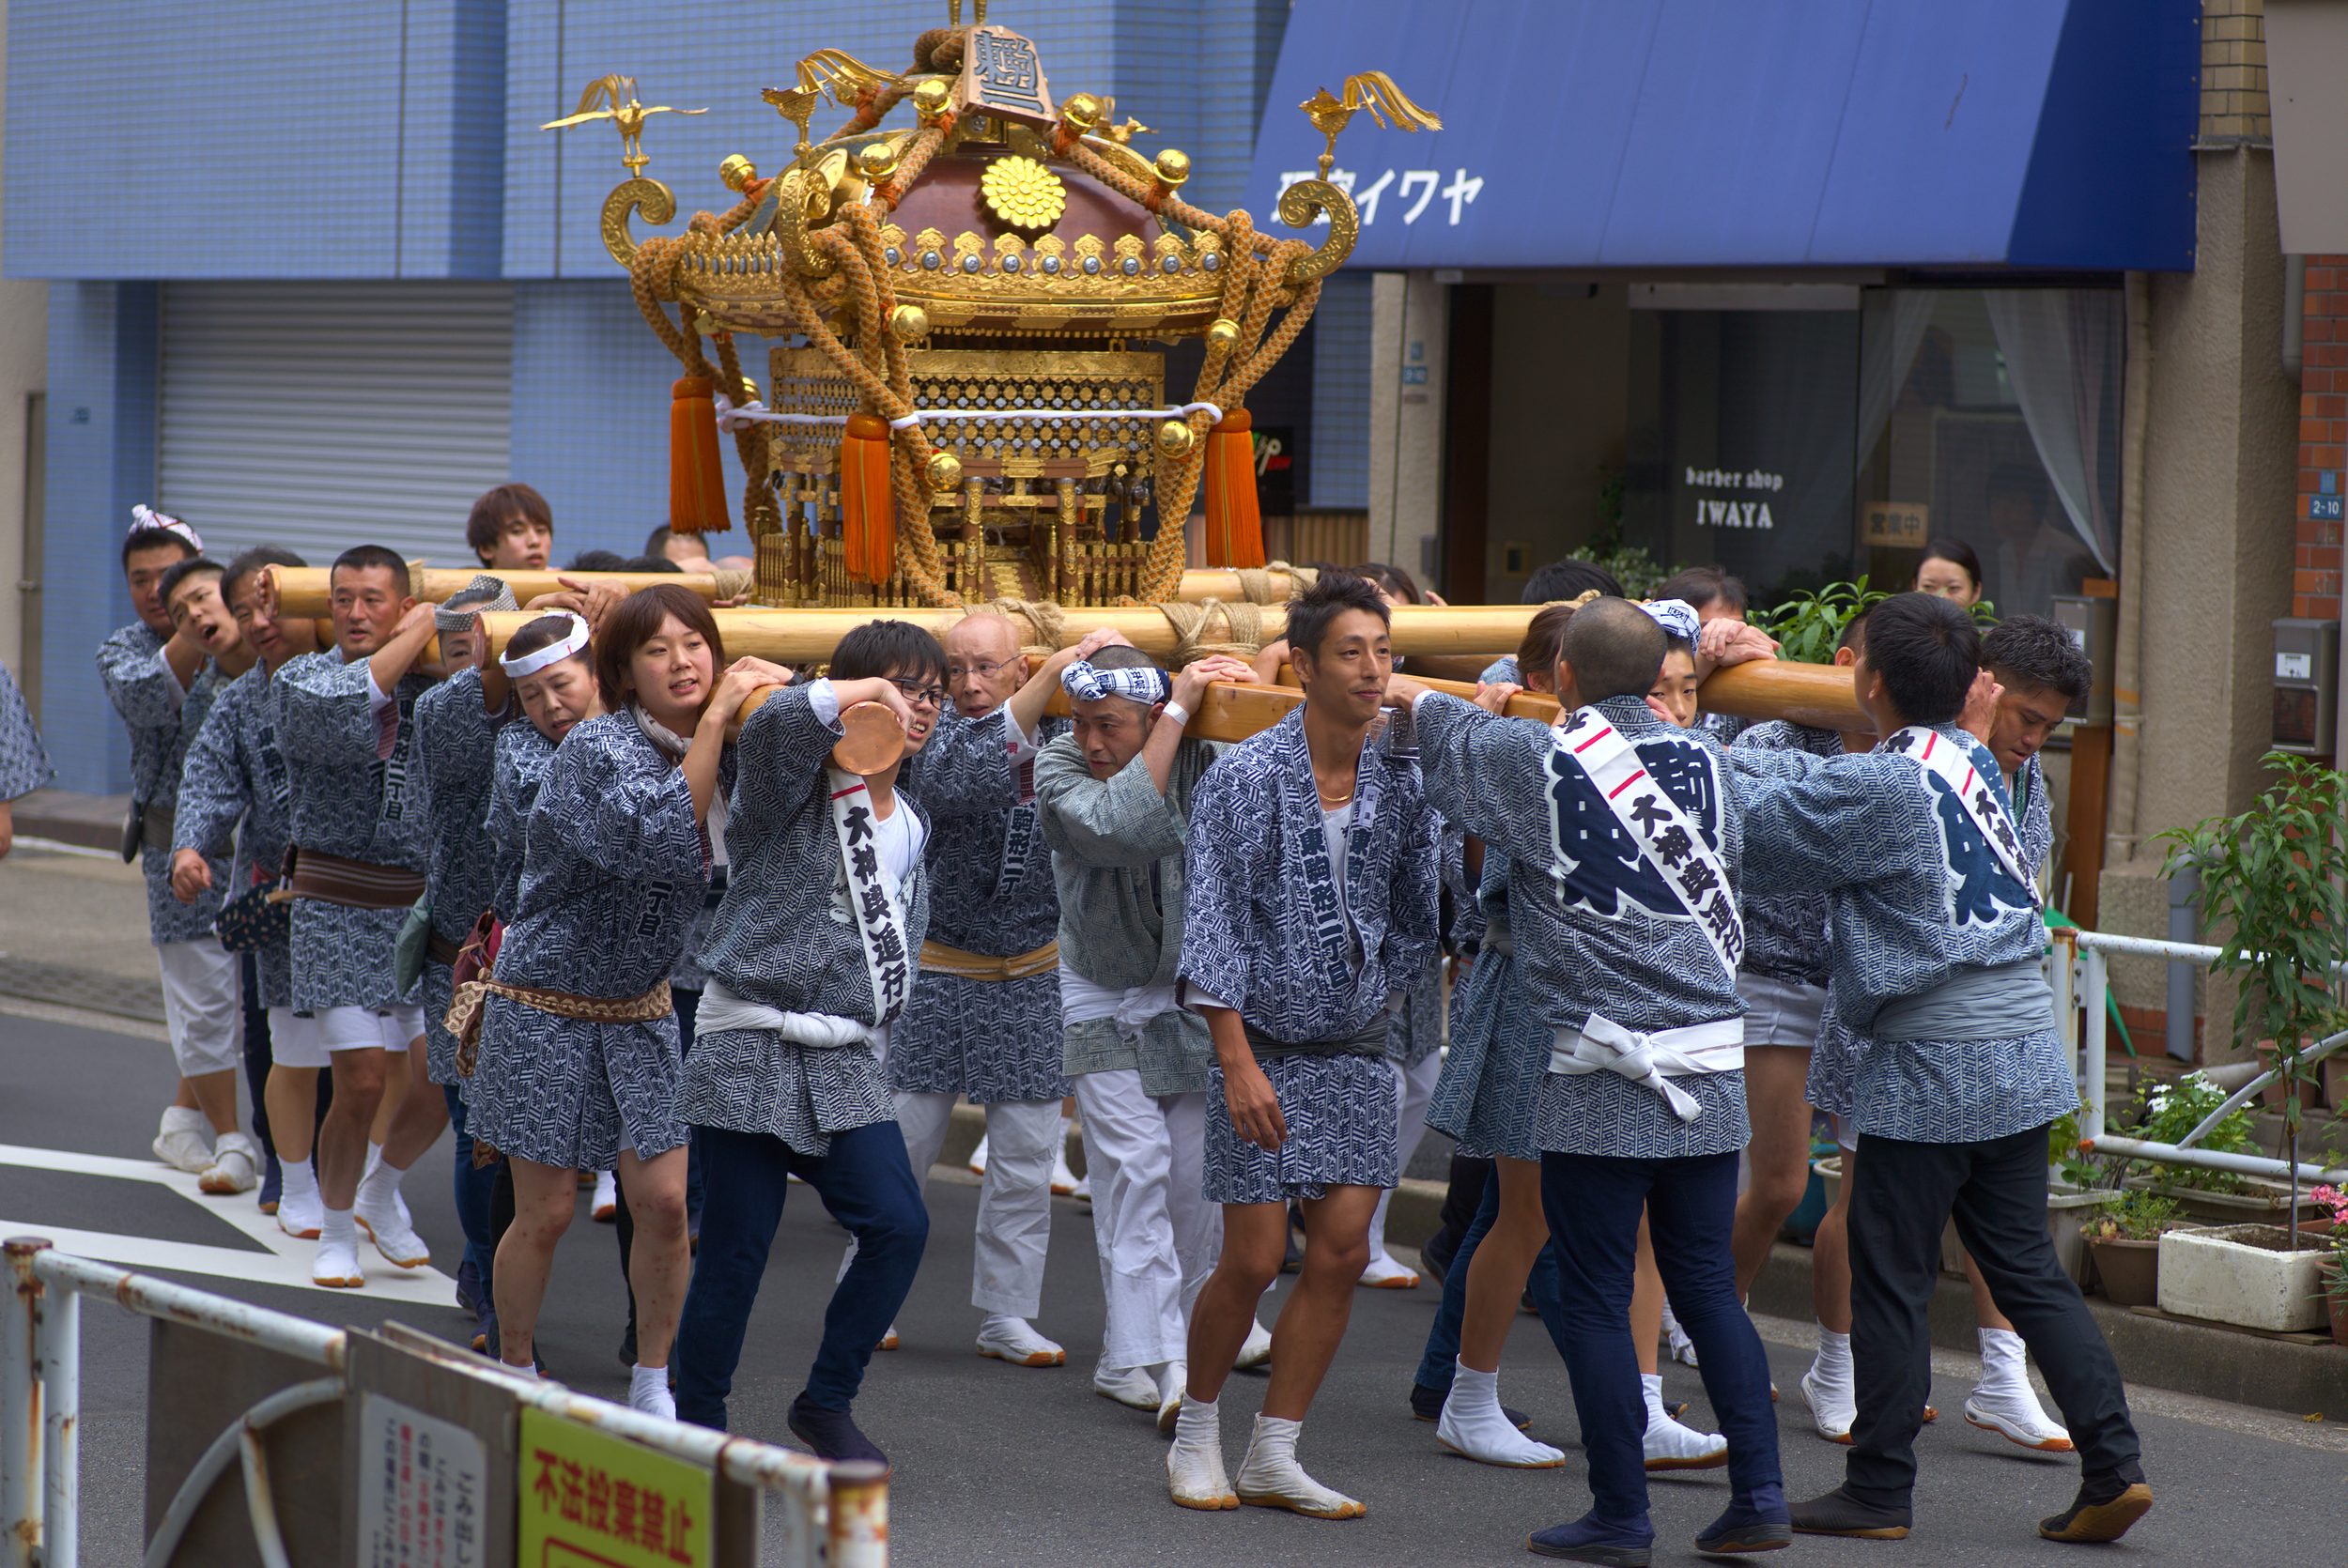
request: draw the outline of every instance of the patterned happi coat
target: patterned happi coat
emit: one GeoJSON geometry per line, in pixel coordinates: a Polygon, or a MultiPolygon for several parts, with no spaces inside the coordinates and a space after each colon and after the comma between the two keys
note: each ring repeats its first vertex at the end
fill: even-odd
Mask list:
{"type": "MultiPolygon", "coordinates": [[[[234,850],[225,883],[216,865],[214,874],[224,899],[279,873],[290,836],[291,780],[278,742],[274,705],[266,668],[258,663],[223,688],[187,750],[180,778],[172,851],[193,849],[213,862],[234,850]]],[[[282,941],[262,945],[255,955],[263,1007],[290,1007],[291,963],[289,945],[282,941]]]]}
{"type": "MultiPolygon", "coordinates": [[[[391,695],[397,717],[389,756],[379,754],[378,721],[370,707],[371,682],[366,659],[345,662],[337,650],[290,659],[270,682],[280,743],[292,782],[292,842],[301,849],[425,873],[428,869],[431,839],[416,748],[415,702],[432,684],[412,671],[391,695]]],[[[312,899],[290,902],[294,1009],[304,1015],[335,1006],[382,1009],[417,998],[400,993],[394,970],[394,952],[406,911],[349,908],[312,899]]]]}
{"type": "MultiPolygon", "coordinates": [[[[1748,885],[1742,901],[1747,943],[1743,967],[1750,973],[1795,985],[1825,987],[1829,976],[1828,926],[1831,901],[1823,891],[1806,890],[1775,895],[1757,894],[1748,885]]],[[[1734,743],[1740,748],[1772,751],[1799,751],[1826,760],[1845,755],[1841,737],[1837,732],[1775,720],[1750,726],[1734,743]]]]}
{"type": "MultiPolygon", "coordinates": [[[[851,880],[833,819],[827,760],[842,730],[828,680],[776,691],[741,727],[726,830],[731,874],[701,957],[709,976],[744,1000],[786,1011],[830,1015],[880,1030],[896,1022],[904,1002],[877,996],[850,899],[851,880]]],[[[761,1029],[698,1031],[685,1071],[684,1114],[692,1124],[773,1136],[811,1156],[825,1154],[831,1134],[894,1119],[893,1100],[873,1044],[815,1049],[761,1029]]],[[[929,878],[918,860],[898,892],[904,950],[901,997],[909,994],[928,921],[929,878]]],[[[927,828],[913,796],[899,792],[895,809],[913,812],[918,839],[927,828]]],[[[1010,765],[997,754],[1006,792],[1010,765]]]]}
{"type": "MultiPolygon", "coordinates": [[[[2076,1089],[2062,1054],[2050,1006],[2045,1026],[2017,1036],[1989,1039],[1869,1041],[1869,1025],[1885,1005],[1932,991],[1960,970],[2037,960],[2045,930],[2030,891],[2010,876],[1947,785],[1891,750],[1889,740],[1866,756],[1820,761],[1791,753],[1738,753],[1732,761],[1747,773],[1751,883],[1756,890],[1824,889],[1831,899],[1830,1011],[1839,1053],[1853,1056],[1846,1111],[1861,1133],[1923,1142],[1980,1142],[2043,1125],[2077,1105],[2076,1089]]],[[[1952,724],[1932,729],[1940,743],[1956,746],[2008,822],[2012,821],[1995,761],[1978,741],[1952,724]]]]}
{"type": "Polygon", "coordinates": [[[1463,1155],[1537,1160],[1537,1115],[1553,1032],[1532,1005],[1526,979],[1517,963],[1508,913],[1509,861],[1499,850],[1487,847],[1475,899],[1480,941],[1473,961],[1451,993],[1449,1046],[1428,1111],[1428,1124],[1453,1138],[1463,1155]]]}
{"type": "Polygon", "coordinates": [[[1230,748],[1201,777],[1189,816],[1187,853],[1189,894],[1179,977],[1186,986],[1237,1010],[1249,1027],[1274,1040],[1295,1043],[1348,1039],[1383,1022],[1392,993],[1413,986],[1438,952],[1440,823],[1413,768],[1398,763],[1372,741],[1360,752],[1340,907],[1299,706],[1274,726],[1230,748]]]}
{"type": "MultiPolygon", "coordinates": [[[[1026,954],[1054,940],[1058,919],[1050,853],[1040,831],[1030,762],[998,771],[986,752],[1006,747],[1008,717],[1000,710],[976,722],[946,715],[900,781],[934,824],[926,857],[931,902],[929,937],[964,951],[995,958],[1026,954]]],[[[889,1039],[887,1068],[892,1089],[963,1094],[975,1103],[1058,1099],[1072,1091],[1061,1069],[1062,1046],[1058,976],[1049,968],[1038,976],[982,982],[924,969],[889,1039]]],[[[1049,718],[1037,727],[1039,743],[1068,732],[1068,721],[1049,718]]]]}
{"type": "MultiPolygon", "coordinates": [[[[495,872],[490,840],[485,826],[499,735],[517,711],[510,699],[503,714],[485,711],[481,670],[467,667],[421,695],[415,702],[416,752],[423,774],[431,846],[425,897],[434,935],[461,945],[482,911],[490,906],[495,872]]],[[[455,1084],[456,1042],[444,1024],[453,992],[453,970],[426,954],[421,981],[430,1077],[437,1084],[455,1084]]]]}
{"type": "MultiPolygon", "coordinates": [[[[1138,754],[1106,781],[1094,778],[1073,737],[1061,736],[1046,745],[1034,762],[1036,789],[1058,895],[1060,962],[1087,981],[1112,991],[1174,987],[1186,923],[1185,827],[1199,779],[1213,760],[1205,744],[1186,739],[1177,746],[1166,791],[1161,792],[1138,754]]],[[[1177,1007],[1128,1026],[1107,1018],[1065,1025],[1064,1066],[1070,1075],[1121,1069],[1138,1071],[1145,1093],[1157,1096],[1201,1092],[1206,1085],[1212,1049],[1206,1025],[1197,1013],[1177,1007]]]]}
{"type": "MultiPolygon", "coordinates": [[[[1413,709],[1422,770],[1437,807],[1508,860],[1506,918],[1518,987],[1545,1031],[1582,1028],[1594,1014],[1638,1033],[1685,1027],[1742,1016],[1743,1006],[1699,918],[1734,907],[1741,844],[1738,809],[1710,736],[1664,724],[1636,697],[1616,697],[1595,705],[1716,853],[1731,885],[1701,892],[1698,909],[1653,869],[1583,770],[1556,752],[1555,730],[1534,721],[1497,717],[1460,699],[1433,693],[1413,709]]],[[[1610,1158],[1679,1158],[1713,1155],[1741,1149],[1749,1136],[1741,1069],[1673,1079],[1701,1109],[1696,1120],[1682,1123],[1654,1091],[1611,1072],[1540,1074],[1533,1136],[1537,1149],[1610,1158]]]]}
{"type": "Polygon", "coordinates": [[[559,747],[527,721],[505,725],[496,736],[491,782],[483,831],[490,854],[490,903],[502,920],[510,924],[517,911],[527,847],[526,828],[548,768],[559,747]]]}
{"type": "Polygon", "coordinates": [[[5,667],[0,667],[0,802],[12,801],[46,785],[54,773],[20,688],[5,667]]]}
{"type": "MultiPolygon", "coordinates": [[[[495,977],[503,983],[618,1001],[641,995],[667,978],[701,905],[711,860],[683,770],[643,732],[631,711],[581,721],[547,758],[523,825],[524,865],[515,903],[496,961],[495,977]]],[[[565,1018],[491,993],[483,1012],[480,1061],[467,1094],[473,1127],[497,1147],[559,1164],[599,1165],[610,1151],[579,1144],[579,1103],[603,1092],[580,1078],[601,1072],[634,1134],[633,1152],[648,1159],[684,1142],[677,1100],[681,1052],[674,1013],[640,1022],[603,1022],[565,1018]]]]}
{"type": "MultiPolygon", "coordinates": [[[[1815,1108],[1843,1118],[1852,1118],[1854,1084],[1859,1060],[1868,1048],[1867,1039],[1846,1021],[1833,994],[1830,990],[1806,1082],[1805,1098],[1815,1108]]],[[[2034,754],[2013,783],[2020,792],[2018,832],[2023,860],[2035,880],[2043,880],[2053,835],[2046,787],[2038,758],[2034,754]]]]}
{"type": "MultiPolygon", "coordinates": [[[[96,653],[99,672],[109,698],[130,734],[133,802],[151,807],[174,808],[187,747],[224,683],[208,661],[192,685],[183,689],[161,653],[166,639],[143,623],[133,623],[108,637],[96,653]]],[[[158,945],[209,938],[219,909],[227,869],[225,860],[214,867],[214,888],[191,904],[181,904],[171,890],[169,877],[170,844],[145,843],[139,858],[146,884],[151,941],[158,945]]]]}

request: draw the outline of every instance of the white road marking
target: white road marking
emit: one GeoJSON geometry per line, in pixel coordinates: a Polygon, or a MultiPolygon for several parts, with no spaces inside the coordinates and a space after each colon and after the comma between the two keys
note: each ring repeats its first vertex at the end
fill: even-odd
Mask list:
{"type": "MultiPolygon", "coordinates": [[[[272,1216],[261,1214],[249,1192],[224,1198],[202,1193],[195,1176],[153,1161],[11,1145],[0,1145],[0,1165],[139,1181],[171,1190],[266,1250],[249,1251],[62,1227],[28,1220],[0,1218],[0,1236],[42,1235],[64,1251],[131,1268],[169,1269],[293,1288],[326,1290],[309,1277],[317,1245],[284,1233],[272,1216]]],[[[446,1305],[453,1301],[454,1280],[431,1267],[403,1270],[380,1256],[362,1234],[361,1259],[368,1280],[363,1293],[372,1299],[446,1305]]]]}

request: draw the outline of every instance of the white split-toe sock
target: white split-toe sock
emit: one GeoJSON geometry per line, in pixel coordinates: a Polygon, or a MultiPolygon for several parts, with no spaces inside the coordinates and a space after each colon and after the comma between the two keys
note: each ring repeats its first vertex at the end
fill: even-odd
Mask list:
{"type": "Polygon", "coordinates": [[[1247,1371],[1259,1368],[1269,1363],[1273,1349],[1272,1332],[1262,1325],[1259,1320],[1251,1318],[1249,1332],[1234,1360],[1234,1370],[1247,1371]]]}
{"type": "Polygon", "coordinates": [[[2028,1378],[2025,1344],[2016,1331],[1984,1327],[1979,1330],[1982,1367],[1980,1382],[1964,1406],[1966,1421],[1975,1427],[1998,1433],[2020,1447],[2049,1453],[2072,1453],[2074,1446],[2065,1428],[2047,1414],[2028,1378]]]}
{"type": "Polygon", "coordinates": [[[1666,1301],[1661,1310],[1661,1321],[1671,1359],[1691,1367],[1698,1366],[1698,1356],[1692,1342],[1666,1301]]]}
{"type": "Polygon", "coordinates": [[[1295,1453],[1302,1422],[1259,1415],[1255,1419],[1253,1438],[1231,1487],[1243,1504],[1284,1509],[1313,1518],[1344,1519],[1365,1516],[1366,1505],[1314,1480],[1302,1468],[1295,1453]]]}
{"type": "Polygon", "coordinates": [[[1831,1331],[1819,1326],[1818,1345],[1813,1364],[1800,1379],[1800,1388],[1817,1431],[1828,1440],[1847,1445],[1856,1417],[1855,1395],[1849,1334],[1831,1331]]]}
{"type": "Polygon", "coordinates": [[[976,1344],[979,1355],[1027,1367],[1051,1367],[1065,1364],[1065,1348],[1039,1333],[1026,1319],[1009,1314],[990,1314],[982,1321],[976,1344]]]}
{"type": "Polygon", "coordinates": [[[1651,1471],[1720,1468],[1727,1463],[1728,1446],[1724,1437],[1697,1431],[1670,1416],[1662,1402],[1661,1374],[1642,1374],[1646,1415],[1645,1437],[1645,1468],[1651,1471]]]}
{"type": "Polygon", "coordinates": [[[282,1189],[276,1222],[282,1232],[300,1239],[317,1239],[320,1234],[324,1211],[314,1166],[309,1159],[281,1162],[282,1189]]]}
{"type": "Polygon", "coordinates": [[[1499,1467],[1536,1468],[1555,1468],[1566,1463],[1563,1451],[1533,1439],[1516,1428],[1505,1414],[1497,1394],[1497,1372],[1480,1372],[1455,1360],[1455,1377],[1437,1422],[1437,1437],[1444,1446],[1466,1457],[1499,1467]]]}
{"type": "Polygon", "coordinates": [[[323,1209],[320,1235],[313,1270],[313,1284],[334,1288],[359,1288],[364,1285],[364,1275],[357,1254],[357,1230],[351,1210],[323,1209]]]}
{"type": "Polygon", "coordinates": [[[1187,1366],[1185,1360],[1163,1363],[1156,1369],[1159,1398],[1157,1423],[1161,1436],[1170,1437],[1175,1430],[1179,1416],[1186,1398],[1187,1366]]]}
{"type": "Polygon", "coordinates": [[[1055,1146],[1054,1163],[1049,1179],[1049,1190],[1056,1197],[1075,1195],[1079,1186],[1079,1179],[1071,1168],[1068,1158],[1068,1142],[1073,1130],[1073,1118],[1063,1115],[1059,1121],[1058,1134],[1055,1146]]]}
{"type": "Polygon", "coordinates": [[[1179,1506],[1204,1511],[1234,1510],[1240,1502],[1227,1477],[1223,1460],[1217,1403],[1185,1400],[1179,1412],[1166,1463],[1169,1495],[1179,1506]]]}
{"type": "Polygon", "coordinates": [[[668,1383],[667,1366],[648,1367],[639,1362],[631,1368],[628,1402],[630,1408],[644,1413],[673,1420],[675,1412],[673,1396],[668,1383]]]}
{"type": "Polygon", "coordinates": [[[1090,1383],[1095,1392],[1130,1407],[1155,1412],[1162,1403],[1160,1384],[1149,1367],[1113,1367],[1104,1364],[1097,1364],[1090,1383]]]}
{"type": "Polygon", "coordinates": [[[429,1264],[429,1248],[416,1233],[397,1187],[405,1172],[377,1158],[369,1164],[357,1189],[353,1212],[358,1225],[368,1233],[381,1255],[396,1266],[408,1269],[429,1264]]]}

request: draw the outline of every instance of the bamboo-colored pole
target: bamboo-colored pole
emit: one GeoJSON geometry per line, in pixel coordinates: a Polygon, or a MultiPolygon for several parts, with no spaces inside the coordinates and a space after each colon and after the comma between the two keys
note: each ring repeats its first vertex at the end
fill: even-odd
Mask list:
{"type": "MultiPolygon", "coordinates": [[[[729,656],[752,655],[790,665],[826,662],[847,631],[875,619],[896,619],[920,624],[940,635],[965,617],[961,609],[892,607],[884,609],[829,607],[782,610],[742,608],[715,611],[729,656]]],[[[1398,653],[1435,653],[1516,646],[1538,607],[1408,607],[1393,611],[1392,643],[1398,653]]],[[[1162,659],[1175,655],[1178,635],[1165,615],[1152,607],[1078,607],[1066,611],[1064,638],[1072,644],[1095,628],[1110,627],[1123,634],[1136,647],[1162,659]]],[[[532,617],[510,613],[484,617],[495,653],[532,617]]],[[[1286,607],[1267,605],[1261,608],[1262,638],[1268,642],[1283,635],[1286,607]]]]}
{"type": "MultiPolygon", "coordinates": [[[[500,570],[491,574],[507,582],[520,603],[562,589],[561,579],[612,583],[630,591],[661,584],[683,585],[705,598],[717,597],[717,579],[707,573],[576,573],[548,570],[500,570]]],[[[329,614],[329,569],[279,567],[272,570],[283,609],[287,614],[321,618],[329,614]]],[[[1230,570],[1204,569],[1184,572],[1180,596],[1184,602],[1200,603],[1212,597],[1228,604],[1247,601],[1239,573],[1230,570]]],[[[419,599],[441,604],[466,588],[484,568],[425,568],[416,573],[419,599]]],[[[1293,592],[1291,576],[1284,571],[1270,572],[1270,587],[1276,599],[1283,601],[1293,592]]]]}

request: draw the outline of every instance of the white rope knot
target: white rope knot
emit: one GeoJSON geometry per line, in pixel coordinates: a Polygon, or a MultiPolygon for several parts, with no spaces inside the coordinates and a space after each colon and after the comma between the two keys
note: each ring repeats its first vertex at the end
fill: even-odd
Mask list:
{"type": "Polygon", "coordinates": [[[917,410],[906,415],[888,422],[890,430],[897,431],[919,427],[923,422],[921,413],[917,410]]]}
{"type": "Polygon", "coordinates": [[[1550,1071],[1565,1076],[1579,1076],[1599,1071],[1613,1072],[1661,1096],[1679,1121],[1692,1123],[1702,1115],[1702,1104],[1672,1081],[1673,1077],[1727,1070],[1742,1066],[1742,1027],[1739,1020],[1649,1033],[1633,1031],[1593,1012],[1580,1030],[1560,1028],[1552,1051],[1550,1071]]]}
{"type": "Polygon", "coordinates": [[[721,432],[733,433],[747,429],[763,421],[762,417],[769,412],[760,400],[737,407],[721,392],[714,397],[717,425],[721,432]]]}

